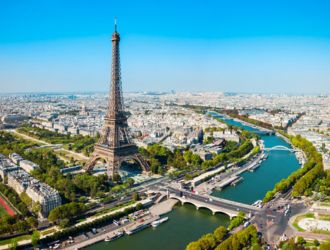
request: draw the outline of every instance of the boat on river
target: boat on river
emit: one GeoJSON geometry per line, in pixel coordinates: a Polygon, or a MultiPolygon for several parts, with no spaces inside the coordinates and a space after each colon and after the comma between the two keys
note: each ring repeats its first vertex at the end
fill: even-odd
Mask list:
{"type": "Polygon", "coordinates": [[[139,224],[129,229],[126,229],[125,231],[127,235],[130,235],[140,231],[150,226],[150,224],[144,223],[143,224],[139,224]]]}
{"type": "Polygon", "coordinates": [[[237,178],[239,179],[234,180],[231,184],[231,186],[235,186],[240,182],[244,180],[244,178],[242,177],[237,178]]]}
{"type": "Polygon", "coordinates": [[[106,242],[112,241],[121,237],[125,234],[124,233],[123,231],[117,231],[117,232],[110,236],[107,236],[105,239],[106,242]]]}
{"type": "Polygon", "coordinates": [[[249,168],[250,173],[251,172],[255,172],[253,171],[255,170],[259,167],[261,163],[260,162],[256,164],[249,168]]]}
{"type": "Polygon", "coordinates": [[[155,228],[156,227],[161,224],[167,221],[168,219],[168,217],[163,217],[165,218],[162,218],[151,223],[151,226],[155,228]]]}

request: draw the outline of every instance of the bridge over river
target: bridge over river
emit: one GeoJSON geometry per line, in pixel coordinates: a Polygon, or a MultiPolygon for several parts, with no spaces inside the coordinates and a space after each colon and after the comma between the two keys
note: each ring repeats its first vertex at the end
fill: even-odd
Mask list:
{"type": "Polygon", "coordinates": [[[275,146],[267,148],[267,147],[263,149],[266,151],[286,151],[295,152],[300,151],[294,148],[290,148],[282,145],[278,145],[276,146],[275,146]]]}
{"type": "Polygon", "coordinates": [[[197,209],[201,208],[205,208],[211,210],[213,214],[218,213],[222,213],[226,214],[231,218],[238,215],[240,211],[245,213],[247,215],[250,213],[254,214],[257,212],[261,211],[261,209],[255,206],[245,204],[211,196],[201,195],[196,194],[186,190],[178,189],[171,187],[167,187],[169,197],[175,199],[179,200],[182,204],[189,203],[194,205],[197,209]]]}

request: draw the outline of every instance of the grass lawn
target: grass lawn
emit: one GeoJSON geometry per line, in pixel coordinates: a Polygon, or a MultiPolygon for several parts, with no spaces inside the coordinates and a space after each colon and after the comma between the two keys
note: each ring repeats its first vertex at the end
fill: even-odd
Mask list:
{"type": "Polygon", "coordinates": [[[48,230],[41,231],[41,233],[43,236],[56,232],[56,229],[54,228],[50,228],[52,229],[46,229],[48,230]]]}
{"type": "Polygon", "coordinates": [[[319,219],[324,220],[330,221],[330,215],[328,214],[319,214],[319,219]]]}
{"type": "Polygon", "coordinates": [[[28,240],[32,238],[31,237],[30,235],[21,235],[23,236],[19,236],[17,237],[4,240],[1,240],[0,242],[0,246],[8,244],[10,244],[12,241],[14,239],[18,241],[24,240],[28,240]]]}
{"type": "Polygon", "coordinates": [[[306,215],[301,215],[297,216],[292,224],[299,232],[304,232],[305,230],[303,228],[299,227],[298,223],[301,219],[306,218],[306,215]]]}

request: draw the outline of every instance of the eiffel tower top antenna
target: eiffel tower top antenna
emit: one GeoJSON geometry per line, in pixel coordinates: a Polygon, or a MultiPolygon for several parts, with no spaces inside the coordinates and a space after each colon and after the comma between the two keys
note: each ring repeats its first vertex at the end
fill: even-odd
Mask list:
{"type": "Polygon", "coordinates": [[[114,21],[114,31],[117,32],[117,19],[115,16],[114,21]]]}

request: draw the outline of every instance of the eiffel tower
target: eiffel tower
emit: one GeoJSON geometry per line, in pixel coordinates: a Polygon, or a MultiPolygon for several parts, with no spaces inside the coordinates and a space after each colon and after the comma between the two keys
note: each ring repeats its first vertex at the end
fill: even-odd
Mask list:
{"type": "Polygon", "coordinates": [[[109,96],[108,109],[104,121],[104,123],[100,139],[94,146],[94,151],[91,157],[87,162],[84,168],[89,172],[99,160],[104,159],[107,165],[107,174],[109,178],[112,178],[114,174],[118,173],[121,163],[128,160],[136,160],[141,166],[144,171],[150,170],[148,164],[138,152],[138,148],[131,140],[128,130],[127,118],[124,111],[121,81],[120,59],[119,48],[120,36],[117,30],[117,25],[115,19],[115,29],[112,35],[112,62],[111,85],[109,96]]]}

